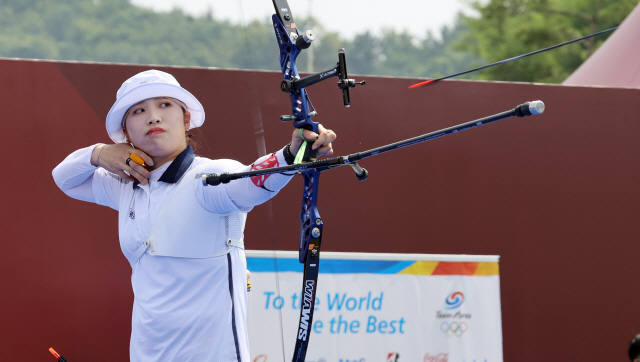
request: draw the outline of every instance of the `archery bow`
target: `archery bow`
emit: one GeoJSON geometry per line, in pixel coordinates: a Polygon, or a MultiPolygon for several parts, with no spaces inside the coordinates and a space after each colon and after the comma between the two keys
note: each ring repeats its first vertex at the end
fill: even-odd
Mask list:
{"type": "MultiPolygon", "coordinates": [[[[512,110],[406,140],[351,155],[317,161],[315,152],[311,148],[312,141],[306,141],[301,146],[294,165],[234,174],[210,175],[202,175],[203,184],[216,185],[229,182],[234,179],[264,175],[295,170],[301,173],[304,179],[304,188],[300,220],[301,226],[299,240],[299,261],[304,264],[300,314],[297,337],[293,358],[293,362],[304,362],[310,335],[310,328],[312,324],[319,266],[321,241],[323,232],[323,223],[317,208],[318,186],[320,172],[343,165],[351,165],[359,181],[367,180],[368,174],[366,169],[360,167],[356,162],[364,158],[433,139],[510,117],[521,117],[543,113],[545,107],[542,101],[533,101],[518,106],[512,110]]],[[[358,84],[365,85],[364,81],[358,82],[353,79],[348,79],[344,49],[339,49],[339,59],[335,68],[305,77],[300,79],[295,60],[302,50],[308,48],[316,37],[311,30],[300,36],[287,0],[272,0],[277,13],[272,16],[275,33],[280,49],[280,63],[284,79],[281,83],[281,90],[290,94],[292,109],[292,114],[280,116],[281,121],[293,121],[294,128],[311,130],[318,134],[318,124],[310,119],[317,114],[304,88],[334,76],[339,77],[338,84],[343,93],[343,102],[346,107],[350,106],[349,89],[358,84]]],[[[553,49],[617,29],[613,28],[584,37],[464,72],[415,84],[409,89],[437,82],[441,80],[483,69],[553,49]]]]}
{"type": "MultiPolygon", "coordinates": [[[[206,174],[202,176],[203,185],[216,185],[240,178],[251,177],[294,170],[299,171],[304,179],[302,207],[300,215],[299,261],[304,264],[300,314],[294,352],[292,361],[301,362],[305,360],[312,325],[320,258],[320,252],[323,229],[323,223],[317,208],[319,177],[321,172],[343,165],[350,165],[354,170],[359,181],[367,180],[368,174],[366,169],[360,167],[356,162],[364,158],[448,135],[510,117],[521,117],[543,113],[544,105],[540,100],[523,104],[511,110],[463,124],[355,154],[317,161],[315,152],[311,148],[312,141],[306,141],[301,145],[297,158],[302,160],[292,165],[233,174],[206,174]]],[[[318,124],[310,119],[317,114],[309,98],[305,88],[324,80],[338,76],[338,87],[342,90],[344,106],[350,107],[349,89],[358,84],[365,85],[364,81],[358,82],[353,79],[348,79],[344,49],[340,49],[337,66],[326,71],[300,78],[295,61],[302,50],[307,49],[316,37],[311,30],[300,35],[286,0],[272,0],[276,11],[272,18],[275,34],[280,50],[280,63],[284,80],[281,83],[281,91],[289,93],[292,107],[291,115],[284,115],[279,118],[283,121],[293,121],[294,128],[311,130],[318,134],[318,124]]]]}
{"type": "Polygon", "coordinates": [[[323,225],[317,210],[317,199],[318,181],[320,173],[343,165],[349,165],[353,167],[358,180],[363,181],[367,178],[368,174],[367,170],[358,166],[356,162],[362,159],[455,133],[511,117],[522,117],[544,113],[545,106],[542,101],[525,102],[511,110],[487,117],[387,145],[366,151],[344,156],[278,167],[232,174],[203,174],[202,179],[203,184],[215,186],[241,178],[259,176],[295,170],[301,172],[305,179],[305,183],[301,215],[300,256],[305,264],[303,278],[303,290],[300,320],[293,360],[295,362],[304,362],[308,345],[314,305],[319,264],[320,246],[323,225]],[[306,250],[301,247],[307,245],[306,250]]]}
{"type": "MultiPolygon", "coordinates": [[[[217,185],[241,178],[261,176],[295,170],[302,174],[304,181],[304,188],[300,220],[301,226],[299,240],[299,261],[304,264],[300,314],[293,358],[293,362],[301,362],[305,360],[312,324],[318,276],[323,225],[317,206],[319,176],[321,172],[344,165],[352,166],[358,180],[363,181],[369,176],[367,170],[357,165],[357,161],[371,156],[423,142],[510,117],[523,117],[543,113],[545,108],[544,103],[539,100],[525,103],[508,111],[448,128],[362,152],[318,161],[315,152],[311,148],[312,141],[303,142],[296,158],[296,162],[292,165],[233,174],[210,174],[201,176],[204,185],[217,185]]],[[[317,114],[304,88],[337,75],[339,88],[343,91],[343,101],[345,106],[350,107],[349,88],[366,83],[348,79],[344,49],[339,49],[339,59],[336,67],[323,72],[300,78],[295,61],[302,50],[307,49],[315,38],[313,31],[307,31],[300,35],[286,0],[272,0],[276,13],[271,17],[280,50],[280,63],[284,80],[281,83],[281,91],[289,93],[292,107],[292,114],[280,116],[281,121],[293,121],[294,128],[311,130],[318,134],[318,124],[310,119],[317,114]]],[[[572,43],[617,29],[613,28],[584,37],[464,72],[415,84],[411,88],[435,83],[442,80],[522,58],[572,43]]]]}
{"type": "MultiPolygon", "coordinates": [[[[307,49],[316,36],[309,30],[300,36],[287,0],[272,0],[276,13],[272,17],[276,37],[280,50],[280,63],[284,80],[281,83],[281,90],[290,94],[292,114],[279,117],[283,121],[293,121],[294,128],[311,130],[318,134],[318,124],[310,119],[317,114],[309,98],[305,88],[324,80],[338,76],[338,85],[343,94],[343,102],[346,107],[350,106],[349,89],[363,83],[347,78],[346,59],[344,49],[340,50],[336,67],[323,72],[300,78],[296,64],[297,57],[303,49],[307,49]]],[[[301,226],[299,238],[299,261],[304,264],[300,314],[293,361],[304,361],[310,336],[310,329],[313,319],[314,305],[317,288],[317,282],[323,226],[317,207],[318,186],[320,171],[311,168],[301,171],[304,181],[304,188],[300,220],[301,226]]],[[[316,152],[311,148],[312,140],[302,143],[296,159],[305,162],[316,160],[316,152]]]]}

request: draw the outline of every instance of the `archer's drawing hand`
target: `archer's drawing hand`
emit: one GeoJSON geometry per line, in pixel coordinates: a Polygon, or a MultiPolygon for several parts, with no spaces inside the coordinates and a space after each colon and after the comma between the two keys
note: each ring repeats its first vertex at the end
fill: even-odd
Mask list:
{"type": "Polygon", "coordinates": [[[139,149],[134,148],[130,145],[125,143],[97,146],[92,153],[91,164],[95,166],[104,168],[108,171],[118,175],[126,180],[132,180],[132,178],[144,185],[148,183],[148,177],[150,172],[142,165],[130,159],[128,166],[126,162],[133,153],[143,160],[145,165],[154,165],[151,157],[139,149]]]}
{"type": "MultiPolygon", "coordinates": [[[[312,149],[316,150],[318,157],[324,155],[333,155],[332,143],[337,137],[336,133],[331,130],[325,129],[322,125],[318,125],[319,134],[309,130],[304,130],[303,135],[306,140],[315,140],[312,146],[312,149]]],[[[290,148],[292,154],[296,155],[304,139],[300,137],[299,130],[295,129],[292,135],[292,140],[290,148]]]]}

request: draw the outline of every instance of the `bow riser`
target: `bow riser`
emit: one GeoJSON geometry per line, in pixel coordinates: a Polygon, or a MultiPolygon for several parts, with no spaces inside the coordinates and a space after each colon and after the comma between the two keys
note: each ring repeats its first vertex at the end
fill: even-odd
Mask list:
{"type": "MultiPolygon", "coordinates": [[[[291,29],[291,33],[289,33],[277,14],[273,14],[272,18],[274,29],[280,50],[280,63],[284,80],[292,82],[300,78],[296,64],[296,60],[301,51],[297,46],[290,34],[298,34],[294,24],[291,29]]],[[[318,133],[318,123],[311,121],[308,97],[305,89],[303,89],[289,91],[294,119],[293,122],[294,128],[304,128],[312,131],[318,133]]]]}
{"type": "Polygon", "coordinates": [[[301,226],[299,242],[299,262],[304,263],[309,251],[315,248],[314,255],[319,254],[319,248],[322,235],[323,224],[317,208],[317,203],[318,187],[320,172],[314,169],[301,171],[301,173],[304,178],[305,185],[304,189],[300,219],[301,226]]]}

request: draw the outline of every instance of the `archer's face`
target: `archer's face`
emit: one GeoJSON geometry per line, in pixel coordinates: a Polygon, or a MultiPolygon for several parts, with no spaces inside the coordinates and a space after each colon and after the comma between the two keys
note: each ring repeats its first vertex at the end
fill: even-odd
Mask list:
{"type": "Polygon", "coordinates": [[[149,155],[153,157],[164,157],[173,155],[180,152],[186,148],[185,131],[189,129],[190,112],[184,112],[180,105],[176,102],[170,99],[164,98],[152,98],[143,101],[133,106],[130,110],[125,122],[126,127],[124,132],[127,134],[129,142],[149,155]]]}

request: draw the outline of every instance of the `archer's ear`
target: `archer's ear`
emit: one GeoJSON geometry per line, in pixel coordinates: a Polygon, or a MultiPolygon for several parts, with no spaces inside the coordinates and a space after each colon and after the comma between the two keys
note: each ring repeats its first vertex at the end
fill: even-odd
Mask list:
{"type": "Polygon", "coordinates": [[[185,111],[187,112],[184,112],[184,117],[185,131],[188,131],[190,127],[190,121],[191,115],[189,111],[185,111]]]}

